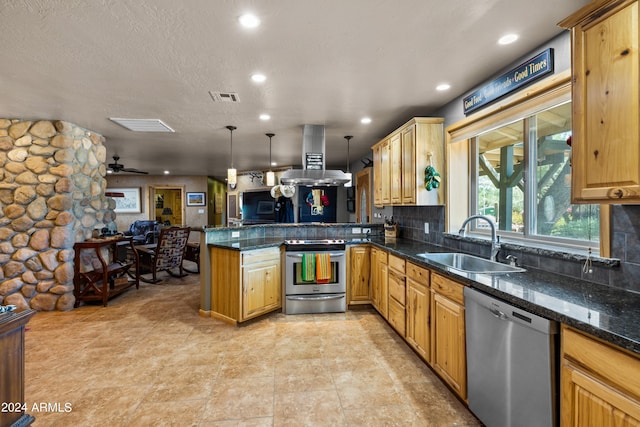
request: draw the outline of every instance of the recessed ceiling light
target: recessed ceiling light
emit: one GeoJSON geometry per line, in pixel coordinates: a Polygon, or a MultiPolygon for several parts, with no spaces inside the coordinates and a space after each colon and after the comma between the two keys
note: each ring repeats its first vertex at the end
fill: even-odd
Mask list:
{"type": "Polygon", "coordinates": [[[239,21],[242,26],[246,28],[254,28],[258,26],[259,26],[260,22],[259,18],[252,14],[245,14],[239,17],[239,21]]]}
{"type": "Polygon", "coordinates": [[[361,123],[364,124],[368,124],[372,122],[371,118],[367,117],[365,117],[361,119],[361,123]]]}
{"type": "Polygon", "coordinates": [[[262,114],[259,116],[260,120],[266,121],[271,119],[270,115],[266,114],[262,114]]]}
{"type": "Polygon", "coordinates": [[[272,161],[271,166],[277,166],[277,162],[273,162],[272,161]]]}
{"type": "Polygon", "coordinates": [[[256,82],[257,83],[263,83],[265,80],[266,82],[266,76],[260,73],[256,73],[251,76],[252,81],[256,82]]]}
{"type": "Polygon", "coordinates": [[[166,170],[164,172],[165,176],[166,175],[170,174],[170,171],[166,170]]]}
{"type": "Polygon", "coordinates": [[[498,44],[503,45],[511,44],[512,43],[516,41],[519,37],[517,34],[508,34],[503,36],[498,40],[498,44]]]}
{"type": "Polygon", "coordinates": [[[438,91],[444,91],[450,89],[451,86],[447,83],[442,83],[438,85],[437,84],[436,89],[438,91]]]}

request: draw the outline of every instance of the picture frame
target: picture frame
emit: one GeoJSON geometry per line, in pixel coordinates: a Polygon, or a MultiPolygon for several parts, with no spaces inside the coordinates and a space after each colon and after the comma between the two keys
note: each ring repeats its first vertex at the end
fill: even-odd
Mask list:
{"type": "Polygon", "coordinates": [[[114,193],[120,193],[124,195],[124,197],[112,197],[116,204],[114,211],[117,213],[141,213],[140,187],[136,187],[134,188],[108,188],[105,192],[114,193]]]}
{"type": "Polygon", "coordinates": [[[206,204],[206,193],[204,192],[187,192],[186,195],[186,205],[189,206],[205,206],[206,204]]]}

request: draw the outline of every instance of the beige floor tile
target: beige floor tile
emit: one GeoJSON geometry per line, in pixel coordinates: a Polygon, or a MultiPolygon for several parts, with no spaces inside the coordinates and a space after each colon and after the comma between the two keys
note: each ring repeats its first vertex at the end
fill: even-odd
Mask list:
{"type": "Polygon", "coordinates": [[[319,391],[315,391],[288,393],[276,393],[274,405],[274,426],[278,427],[283,426],[290,426],[294,427],[307,426],[321,427],[324,426],[345,426],[346,424],[340,401],[337,394],[334,390],[323,390],[319,391]]]}
{"type": "Polygon", "coordinates": [[[273,417],[274,387],[274,380],[272,376],[263,378],[239,379],[231,379],[219,378],[215,384],[202,419],[207,422],[224,420],[269,417],[273,417]]]}
{"type": "Polygon", "coordinates": [[[319,426],[452,425],[479,426],[478,422],[379,315],[370,309],[333,314],[287,316],[277,312],[236,328],[215,319],[199,316],[199,276],[191,275],[181,279],[170,278],[157,285],[142,284],[139,290],[131,290],[111,300],[106,308],[99,304],[87,304],[68,312],[37,313],[31,320],[26,335],[25,402],[71,402],[72,412],[35,412],[37,427],[80,425],[139,426],[319,426]]]}

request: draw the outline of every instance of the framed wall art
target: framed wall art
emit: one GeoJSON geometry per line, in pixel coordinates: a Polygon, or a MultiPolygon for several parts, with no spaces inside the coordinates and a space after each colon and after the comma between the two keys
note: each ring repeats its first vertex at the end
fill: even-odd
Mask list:
{"type": "Polygon", "coordinates": [[[206,202],[206,196],[204,192],[187,192],[186,195],[186,205],[189,206],[205,206],[206,202]]]}
{"type": "Polygon", "coordinates": [[[109,188],[105,191],[108,193],[120,193],[124,195],[124,197],[112,197],[116,204],[114,211],[117,213],[141,213],[140,187],[135,188],[109,188]]]}

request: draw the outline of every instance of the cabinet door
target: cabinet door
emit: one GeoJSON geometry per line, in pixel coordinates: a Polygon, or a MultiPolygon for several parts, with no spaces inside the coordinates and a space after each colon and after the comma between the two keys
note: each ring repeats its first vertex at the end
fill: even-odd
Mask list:
{"type": "Polygon", "coordinates": [[[393,204],[402,204],[402,166],[403,168],[402,159],[402,148],[401,139],[402,137],[401,132],[399,132],[390,138],[390,162],[391,166],[390,175],[390,202],[393,204]]]}
{"type": "Polygon", "coordinates": [[[280,306],[280,271],[279,262],[263,263],[252,265],[245,265],[243,268],[243,320],[259,315],[280,306]]]}
{"type": "Polygon", "coordinates": [[[386,319],[388,318],[388,266],[385,264],[379,263],[378,270],[379,289],[379,293],[378,310],[382,316],[386,319]]]}
{"type": "Polygon", "coordinates": [[[369,246],[363,246],[350,247],[350,304],[357,303],[367,303],[371,302],[370,289],[370,255],[371,251],[369,246]]]}
{"type": "Polygon", "coordinates": [[[594,427],[636,427],[640,426],[640,405],[621,392],[593,377],[586,372],[572,365],[565,360],[562,367],[562,425],[567,426],[594,427]]]}
{"type": "Polygon", "coordinates": [[[407,298],[406,305],[407,327],[406,338],[408,342],[423,359],[430,363],[430,335],[429,324],[430,320],[429,316],[430,310],[430,294],[429,287],[407,277],[407,298]]]}
{"type": "Polygon", "coordinates": [[[466,399],[466,359],[464,307],[457,303],[437,293],[432,290],[432,314],[431,337],[432,349],[431,356],[433,369],[455,390],[462,399],[466,399]]]}
{"type": "Polygon", "coordinates": [[[416,162],[415,155],[416,151],[415,146],[415,139],[416,135],[415,130],[415,125],[410,125],[402,131],[402,140],[401,144],[402,158],[402,175],[401,179],[402,193],[402,204],[416,204],[416,162]]]}
{"type": "Polygon", "coordinates": [[[374,206],[382,206],[382,180],[381,176],[382,164],[382,149],[381,145],[376,145],[373,149],[373,170],[374,192],[374,206]]]}
{"type": "Polygon", "coordinates": [[[382,204],[390,204],[391,202],[390,182],[391,178],[391,170],[390,147],[389,140],[385,140],[381,145],[381,167],[380,172],[381,200],[382,204]]]}
{"type": "Polygon", "coordinates": [[[631,201],[640,201],[640,165],[639,102],[638,83],[640,78],[638,48],[638,1],[621,1],[604,13],[600,10],[585,19],[573,29],[573,107],[572,168],[572,202],[577,203],[623,203],[631,201]]]}

